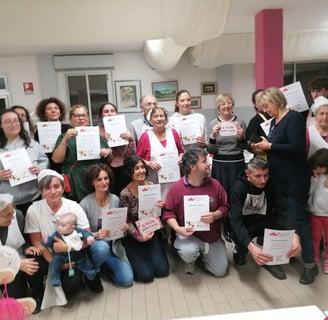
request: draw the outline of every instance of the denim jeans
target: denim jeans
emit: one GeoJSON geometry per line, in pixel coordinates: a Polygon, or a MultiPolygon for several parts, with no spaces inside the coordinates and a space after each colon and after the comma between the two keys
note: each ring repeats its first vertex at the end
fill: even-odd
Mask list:
{"type": "Polygon", "coordinates": [[[161,235],[159,230],[154,233],[153,238],[145,242],[140,242],[129,236],[123,239],[122,242],[125,248],[127,256],[132,266],[134,273],[134,277],[136,281],[145,282],[149,282],[153,281],[154,277],[166,277],[169,273],[169,265],[166,254],[163,247],[161,235]]]}
{"type": "Polygon", "coordinates": [[[94,268],[100,271],[100,266],[104,263],[106,259],[109,254],[110,250],[109,244],[105,241],[101,240],[96,240],[88,249],[88,253],[94,268]]]}
{"type": "Polygon", "coordinates": [[[118,257],[113,253],[111,249],[110,249],[106,259],[104,263],[101,268],[102,272],[108,277],[116,284],[125,287],[131,286],[133,282],[133,271],[131,265],[126,261],[118,257]]]}

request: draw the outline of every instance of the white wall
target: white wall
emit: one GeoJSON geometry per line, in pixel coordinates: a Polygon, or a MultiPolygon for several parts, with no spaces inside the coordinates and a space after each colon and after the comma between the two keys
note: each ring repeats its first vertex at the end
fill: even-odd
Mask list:
{"type": "Polygon", "coordinates": [[[35,56],[19,56],[15,57],[4,57],[0,58],[0,73],[7,75],[8,81],[9,89],[11,93],[11,105],[22,105],[32,111],[35,107],[38,102],[42,97],[41,85],[40,78],[40,73],[38,65],[38,58],[35,56]],[[34,87],[34,94],[24,94],[23,83],[25,82],[32,82],[34,87]]]}
{"type": "MultiPolygon", "coordinates": [[[[184,55],[175,69],[168,72],[159,72],[153,69],[145,62],[142,52],[115,52],[114,56],[115,68],[112,72],[113,81],[118,80],[141,80],[142,94],[151,93],[151,82],[178,80],[178,89],[186,89],[190,91],[193,96],[201,96],[201,82],[218,81],[218,92],[230,92],[234,97],[236,104],[236,113],[247,122],[253,115],[251,104],[251,94],[255,88],[254,64],[228,65],[213,69],[204,69],[193,67],[190,63],[188,57],[184,55]]],[[[55,71],[53,65],[52,55],[45,55],[43,56],[24,56],[5,58],[0,57],[0,73],[6,73],[9,77],[10,88],[12,93],[12,104],[21,104],[27,107],[32,112],[40,99],[55,95],[67,103],[67,99],[64,93],[65,88],[64,83],[58,83],[55,71]],[[33,82],[35,91],[34,94],[25,95],[23,89],[23,82],[33,82]]],[[[215,102],[216,95],[202,95],[202,109],[197,111],[204,113],[207,118],[211,119],[216,115],[215,102]]],[[[174,110],[174,101],[164,101],[159,104],[165,107],[171,112],[174,110]]],[[[127,115],[129,119],[134,119],[140,116],[139,112],[127,115]]]]}

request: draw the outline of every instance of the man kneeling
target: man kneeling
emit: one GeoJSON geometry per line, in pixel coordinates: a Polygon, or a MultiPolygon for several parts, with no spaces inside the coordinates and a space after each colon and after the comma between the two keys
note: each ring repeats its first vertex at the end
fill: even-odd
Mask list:
{"type": "Polygon", "coordinates": [[[185,174],[186,175],[173,184],[167,194],[163,217],[164,221],[176,232],[176,238],[174,242],[174,246],[177,250],[179,255],[185,263],[185,273],[190,274],[196,273],[195,264],[198,257],[202,255],[203,262],[207,271],[218,277],[226,275],[228,264],[225,245],[220,232],[222,218],[228,213],[227,196],[225,191],[218,181],[210,177],[210,165],[207,159],[207,151],[200,149],[186,151],[182,158],[182,163],[185,174]],[[200,222],[206,224],[208,231],[195,231],[193,225],[189,225],[186,216],[187,212],[184,203],[186,199],[197,199],[197,196],[208,196],[208,202],[209,212],[200,213],[200,222]]]}
{"type": "MultiPolygon", "coordinates": [[[[246,170],[241,173],[234,186],[231,198],[230,222],[232,230],[233,254],[233,258],[236,265],[244,265],[246,262],[246,255],[249,251],[257,264],[261,265],[271,273],[276,278],[281,280],[286,279],[286,274],[280,265],[265,265],[274,258],[265,252],[251,241],[256,237],[259,245],[259,239],[263,240],[264,229],[294,229],[287,225],[287,218],[286,201],[279,189],[269,177],[268,162],[259,156],[251,159],[246,170]]],[[[288,257],[293,257],[299,254],[301,250],[299,236],[295,233],[293,241],[292,247],[288,253],[288,257]]]]}

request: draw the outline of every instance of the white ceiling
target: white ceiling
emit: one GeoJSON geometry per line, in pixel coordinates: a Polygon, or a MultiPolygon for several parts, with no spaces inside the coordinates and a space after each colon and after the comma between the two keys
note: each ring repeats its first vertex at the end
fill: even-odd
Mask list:
{"type": "MultiPolygon", "coordinates": [[[[313,55],[312,59],[328,58],[328,0],[165,0],[23,0],[0,0],[0,56],[16,55],[112,51],[142,50],[146,41],[157,39],[173,39],[173,50],[171,45],[164,48],[162,53],[153,59],[153,63],[163,60],[172,53],[172,58],[178,61],[182,53],[188,48],[192,55],[197,53],[197,66],[212,67],[228,62],[218,60],[220,54],[213,58],[213,50],[200,50],[212,52],[212,57],[201,57],[192,47],[202,48],[202,45],[214,47],[219,47],[219,53],[226,40],[236,37],[253,37],[255,15],[262,9],[283,8],[285,41],[293,33],[306,32],[307,42],[303,47],[315,54],[317,47],[316,42],[308,42],[318,36],[317,41],[322,44],[320,54],[313,55]],[[210,65],[206,65],[206,61],[210,61],[210,65]]],[[[252,45],[249,55],[245,55],[245,63],[252,59],[253,49],[252,45]]],[[[227,55],[234,62],[232,49],[227,55]]],[[[292,52],[298,47],[292,46],[292,52]]],[[[235,52],[240,56],[240,49],[235,52]]]]}

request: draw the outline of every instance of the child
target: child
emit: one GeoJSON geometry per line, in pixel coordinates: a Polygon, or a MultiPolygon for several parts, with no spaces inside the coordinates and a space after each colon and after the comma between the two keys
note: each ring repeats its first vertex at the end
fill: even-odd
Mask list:
{"type": "Polygon", "coordinates": [[[324,148],[318,150],[310,157],[309,161],[312,171],[310,194],[308,201],[308,210],[311,214],[310,217],[312,237],[316,263],[319,263],[320,259],[320,242],[323,234],[325,245],[324,268],[323,266],[324,273],[328,274],[328,248],[327,244],[328,234],[328,149],[324,148]]]}
{"type": "Polygon", "coordinates": [[[97,270],[93,268],[92,264],[88,257],[86,249],[82,249],[84,239],[90,247],[95,240],[92,234],[80,228],[76,227],[77,223],[77,219],[75,214],[69,212],[62,215],[58,221],[57,231],[52,234],[51,236],[44,240],[45,245],[52,248],[56,238],[62,239],[67,244],[69,249],[67,253],[53,253],[53,258],[50,264],[51,278],[51,282],[54,287],[57,287],[61,285],[61,277],[62,265],[66,263],[70,263],[70,271],[75,272],[71,268],[71,261],[75,262],[78,269],[85,274],[85,275],[89,280],[93,280],[97,274],[97,270]]]}

